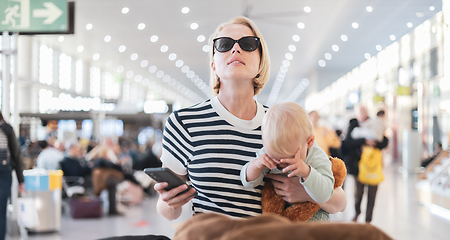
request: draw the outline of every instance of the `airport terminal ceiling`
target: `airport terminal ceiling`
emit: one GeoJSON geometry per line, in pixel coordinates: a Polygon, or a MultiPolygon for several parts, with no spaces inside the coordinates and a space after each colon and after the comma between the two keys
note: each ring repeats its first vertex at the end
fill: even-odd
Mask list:
{"type": "Polygon", "coordinates": [[[306,97],[308,92],[319,91],[407,33],[442,9],[442,0],[310,0],[306,1],[290,0],[277,1],[267,0],[241,0],[219,1],[202,0],[194,1],[176,0],[172,1],[140,0],[127,1],[123,0],[75,0],[75,35],[43,35],[38,37],[42,43],[74,57],[80,57],[92,65],[119,75],[147,86],[149,82],[161,85],[194,102],[208,98],[209,72],[208,42],[210,36],[219,24],[239,15],[247,16],[257,24],[268,45],[271,61],[271,78],[257,99],[265,105],[285,101],[289,95],[289,100],[299,102],[306,97]],[[306,86],[303,91],[294,91],[300,84],[306,86]]]}

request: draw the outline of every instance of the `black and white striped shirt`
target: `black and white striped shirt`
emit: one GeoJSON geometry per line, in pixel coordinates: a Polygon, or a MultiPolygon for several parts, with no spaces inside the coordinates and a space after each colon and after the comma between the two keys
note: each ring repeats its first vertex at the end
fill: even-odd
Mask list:
{"type": "Polygon", "coordinates": [[[188,108],[182,109],[171,114],[166,123],[163,138],[163,151],[161,159],[164,164],[179,175],[188,175],[193,187],[200,193],[193,201],[193,213],[208,212],[215,212],[238,218],[257,215],[261,214],[261,196],[262,184],[255,188],[245,188],[242,184],[240,178],[240,170],[248,162],[255,158],[255,153],[262,147],[261,132],[261,125],[263,117],[268,108],[258,103],[256,116],[250,121],[240,119],[231,114],[222,106],[217,97],[188,108]]]}

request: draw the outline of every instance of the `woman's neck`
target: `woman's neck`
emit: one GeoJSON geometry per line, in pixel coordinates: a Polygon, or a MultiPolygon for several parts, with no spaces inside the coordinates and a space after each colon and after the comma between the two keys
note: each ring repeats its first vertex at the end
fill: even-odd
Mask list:
{"type": "Polygon", "coordinates": [[[230,113],[239,118],[245,120],[252,120],[256,116],[257,110],[257,106],[256,102],[253,98],[253,92],[228,91],[221,89],[218,95],[218,98],[220,102],[230,113]]]}

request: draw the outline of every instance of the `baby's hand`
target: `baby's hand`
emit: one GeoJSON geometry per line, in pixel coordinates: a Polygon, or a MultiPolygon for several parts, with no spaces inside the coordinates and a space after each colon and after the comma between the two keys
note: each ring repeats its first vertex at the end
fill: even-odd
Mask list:
{"type": "Polygon", "coordinates": [[[276,165],[280,162],[271,158],[265,153],[259,157],[258,158],[254,160],[255,166],[259,169],[263,169],[261,168],[266,167],[270,169],[276,169],[277,167],[276,165]]]}
{"type": "Polygon", "coordinates": [[[280,159],[281,163],[286,163],[290,166],[283,168],[283,172],[289,174],[286,176],[290,177],[299,176],[305,179],[309,176],[310,168],[305,162],[305,160],[300,157],[300,152],[301,148],[299,147],[296,152],[294,158],[280,159]]]}

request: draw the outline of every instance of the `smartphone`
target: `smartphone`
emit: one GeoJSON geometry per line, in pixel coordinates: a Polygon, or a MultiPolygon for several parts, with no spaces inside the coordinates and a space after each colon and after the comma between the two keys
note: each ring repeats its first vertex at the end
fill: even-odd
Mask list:
{"type": "MultiPolygon", "coordinates": [[[[184,181],[176,174],[168,168],[146,168],[145,167],[144,172],[157,182],[167,182],[169,186],[164,189],[168,191],[181,185],[186,184],[189,188],[184,191],[180,192],[177,196],[186,192],[193,188],[184,181]]],[[[198,192],[197,191],[192,195],[193,197],[197,196],[198,192]]]]}

